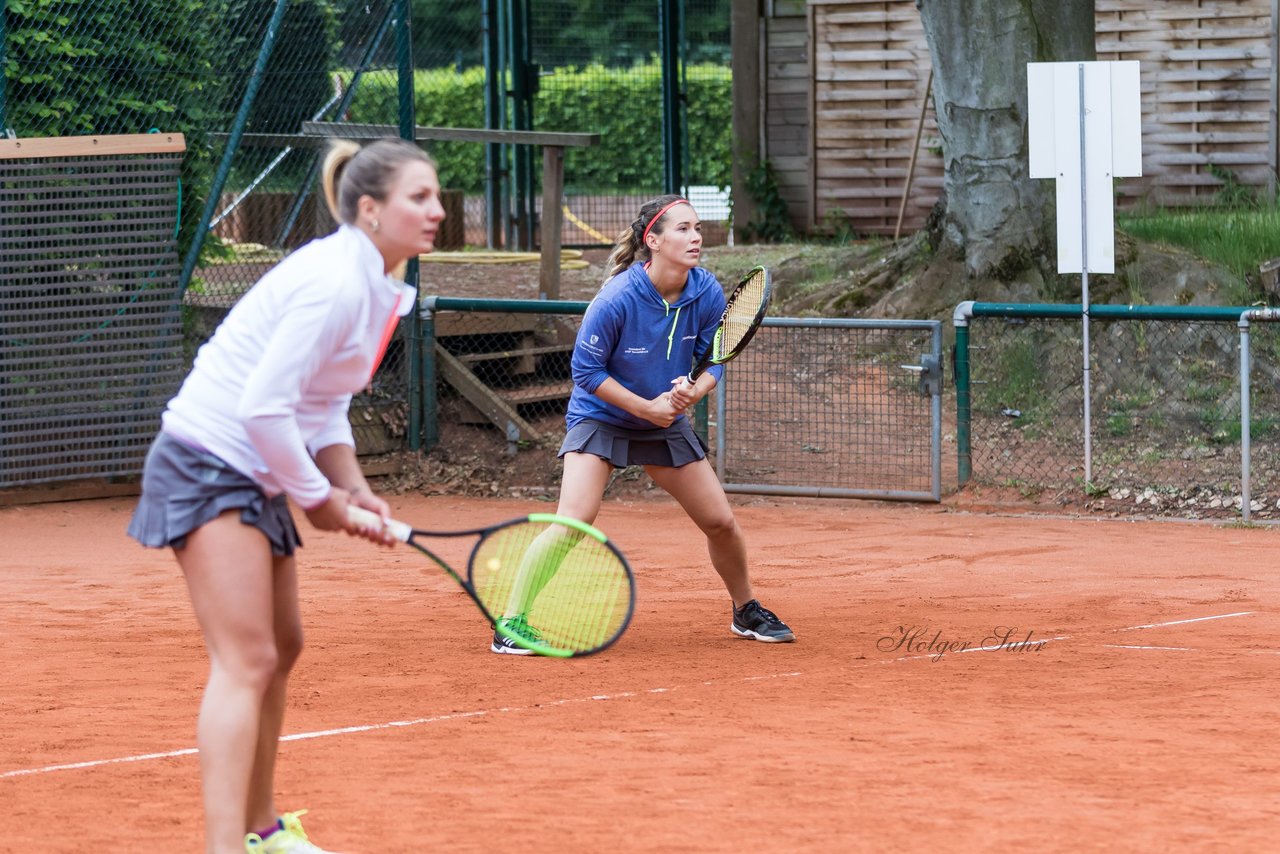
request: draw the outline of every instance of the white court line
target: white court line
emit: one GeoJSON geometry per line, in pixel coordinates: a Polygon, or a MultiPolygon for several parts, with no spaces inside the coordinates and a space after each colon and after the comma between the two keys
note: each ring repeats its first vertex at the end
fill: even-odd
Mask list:
{"type": "MultiPolygon", "coordinates": [[[[677,687],[658,687],[639,692],[623,692],[541,702],[526,707],[503,707],[372,724],[343,727],[281,736],[280,741],[287,742],[421,725],[504,713],[536,711],[544,708],[582,703],[617,700],[636,696],[641,693],[660,694],[675,691],[677,687]]],[[[14,770],[0,773],[0,780],[10,778],[70,770],[85,769],[108,765],[198,755],[198,748],[186,748],[177,750],[14,770]]],[[[800,676],[799,670],[771,675],[744,677],[742,682],[800,676]]],[[[704,682],[705,686],[714,682],[704,682]]]]}
{"type": "MultiPolygon", "coordinates": [[[[281,736],[280,741],[295,741],[422,725],[500,713],[535,711],[542,708],[588,702],[606,701],[637,696],[637,692],[623,692],[612,695],[594,695],[583,698],[569,698],[538,703],[524,707],[503,707],[374,724],[359,725],[281,736]]],[[[184,748],[176,750],[53,765],[0,772],[0,780],[62,771],[86,769],[110,765],[198,755],[197,748],[184,748]]],[[[1183,624],[1251,615],[1257,612],[1234,612],[1234,613],[1134,626],[1112,630],[1118,632],[1183,624]]],[[[922,654],[866,663],[858,667],[934,658],[937,654],[922,654]]],[[[740,682],[779,678],[797,677],[803,675],[801,670],[769,675],[743,677],[740,682]]],[[[996,652],[1006,650],[1003,646],[991,647],[978,646],[946,653],[950,655],[966,652],[996,652]]],[[[1072,636],[1058,636],[1032,641],[1039,644],[1069,640],[1072,636]]],[[[640,693],[655,694],[676,691],[677,687],[657,687],[640,693]]],[[[1176,647],[1116,647],[1126,648],[1184,650],[1176,647]]],[[[714,685],[714,681],[703,681],[702,686],[714,685]]],[[[1280,651],[1256,651],[1279,655],[1280,651]]]]}
{"type": "Polygon", "coordinates": [[[1104,648],[1144,650],[1177,651],[1199,651],[1193,648],[1166,646],[1121,645],[1110,644],[1104,644],[1104,648]]]}
{"type": "Polygon", "coordinates": [[[1180,620],[1134,626],[1115,630],[1119,632],[1186,624],[1214,620],[1230,618],[1242,616],[1252,615],[1257,612],[1235,612],[1233,613],[1180,620]]]}

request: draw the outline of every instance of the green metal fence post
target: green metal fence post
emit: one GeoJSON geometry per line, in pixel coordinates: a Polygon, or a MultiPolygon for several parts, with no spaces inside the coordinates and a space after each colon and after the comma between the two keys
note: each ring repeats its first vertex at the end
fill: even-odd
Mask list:
{"type": "Polygon", "coordinates": [[[243,98],[227,140],[225,151],[210,189],[201,218],[185,260],[179,282],[179,293],[184,293],[188,286],[219,201],[219,197],[231,170],[231,166],[250,114],[253,103],[261,86],[267,65],[274,48],[287,5],[289,0],[276,0],[275,7],[243,98]]]}
{"type": "Polygon", "coordinates": [[[957,460],[958,484],[963,487],[971,477],[972,471],[970,426],[971,422],[969,339],[969,319],[972,315],[973,302],[962,302],[955,310],[953,318],[956,333],[954,366],[957,410],[957,460]]]}
{"type": "MultiPolygon", "coordinates": [[[[396,0],[397,63],[399,107],[399,135],[403,139],[416,143],[415,80],[413,57],[410,0],[396,0]]],[[[419,451],[422,446],[423,400],[424,384],[428,381],[424,374],[422,362],[424,352],[421,311],[416,307],[405,320],[409,367],[408,394],[409,419],[408,442],[410,450],[419,451]]],[[[415,257],[408,260],[405,272],[405,283],[417,289],[419,281],[419,260],[415,257]]]]}
{"type": "Polygon", "coordinates": [[[420,314],[422,321],[421,351],[422,377],[422,453],[428,452],[439,443],[439,420],[436,387],[436,362],[434,354],[435,340],[435,312],[432,306],[432,298],[423,301],[420,314]]]}
{"type": "Polygon", "coordinates": [[[659,17],[662,81],[662,121],[665,193],[682,193],[685,183],[684,164],[681,103],[683,96],[681,76],[680,36],[682,28],[682,18],[683,0],[659,0],[659,17]]]}
{"type": "MultiPolygon", "coordinates": [[[[501,15],[498,0],[484,0],[482,24],[483,30],[483,54],[485,71],[484,100],[485,129],[500,129],[504,127],[502,85],[504,64],[502,60],[501,15]]],[[[485,143],[485,148],[487,231],[487,248],[496,249],[503,245],[503,149],[500,143],[485,143]]]]}
{"type": "Polygon", "coordinates": [[[6,87],[5,63],[6,59],[7,37],[6,25],[7,5],[7,0],[0,0],[0,137],[4,136],[7,128],[6,87]]]}
{"type": "MultiPolygon", "coordinates": [[[[512,128],[518,130],[534,130],[533,107],[539,81],[539,68],[532,60],[532,12],[529,0],[510,0],[510,89],[508,93],[512,103],[512,128]]],[[[525,143],[511,146],[514,163],[513,178],[517,216],[514,244],[517,249],[531,251],[535,249],[535,180],[532,157],[532,147],[525,143]]]]}

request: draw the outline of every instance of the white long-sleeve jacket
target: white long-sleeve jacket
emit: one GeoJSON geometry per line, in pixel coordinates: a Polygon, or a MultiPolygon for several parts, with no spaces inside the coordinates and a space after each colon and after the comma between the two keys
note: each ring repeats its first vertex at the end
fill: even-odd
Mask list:
{"type": "Polygon", "coordinates": [[[265,275],[236,304],[208,342],[200,348],[192,370],[162,416],[163,431],[214,454],[261,485],[268,495],[283,493],[306,510],[326,501],[331,486],[314,462],[313,454],[328,445],[355,445],[347,413],[352,395],[367,386],[398,319],[412,309],[417,293],[384,273],[384,259],[364,233],[346,224],[331,235],[302,246],[265,275]]]}

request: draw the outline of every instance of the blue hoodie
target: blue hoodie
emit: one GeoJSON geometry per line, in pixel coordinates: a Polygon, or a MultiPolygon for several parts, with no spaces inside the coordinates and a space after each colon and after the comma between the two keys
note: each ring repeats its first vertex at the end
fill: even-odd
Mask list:
{"type": "MultiPolygon", "coordinates": [[[[574,385],[565,419],[570,429],[584,418],[631,429],[659,429],[657,425],[635,416],[596,397],[594,391],[609,377],[644,399],[653,399],[672,388],[672,380],[692,370],[695,355],[702,355],[711,342],[726,303],[722,287],[714,275],[699,267],[692,268],[679,299],[669,304],[659,294],[640,261],[608,280],[588,307],[579,330],[571,362],[574,385]]],[[[719,383],[723,374],[723,366],[713,366],[708,370],[719,383]]]]}

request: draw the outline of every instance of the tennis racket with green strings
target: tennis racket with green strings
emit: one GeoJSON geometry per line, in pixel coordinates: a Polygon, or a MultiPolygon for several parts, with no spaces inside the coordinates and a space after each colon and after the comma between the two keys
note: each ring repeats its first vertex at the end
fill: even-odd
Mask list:
{"type": "MultiPolygon", "coordinates": [[[[553,514],[532,514],[486,527],[454,531],[427,531],[393,519],[384,525],[393,537],[422,553],[452,577],[467,592],[496,631],[519,646],[545,656],[565,658],[595,654],[611,646],[627,628],[634,610],[635,586],[632,570],[622,552],[599,529],[578,520],[553,514]],[[426,538],[470,537],[478,538],[469,556],[465,578],[420,541],[426,538]]],[[[373,512],[351,505],[347,515],[352,524],[373,530],[383,530],[383,519],[373,512]]]]}
{"type": "Polygon", "coordinates": [[[772,284],[770,272],[762,266],[756,266],[737,284],[727,299],[725,308],[709,348],[699,359],[684,381],[691,386],[710,366],[727,363],[741,353],[754,335],[766,316],[772,296],[772,284]]]}

